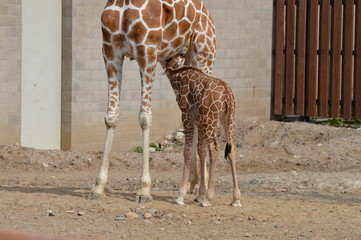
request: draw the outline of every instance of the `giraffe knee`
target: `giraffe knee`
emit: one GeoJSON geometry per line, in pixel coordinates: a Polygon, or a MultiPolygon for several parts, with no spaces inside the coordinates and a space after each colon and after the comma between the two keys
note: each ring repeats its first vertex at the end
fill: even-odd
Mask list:
{"type": "Polygon", "coordinates": [[[115,128],[118,122],[118,116],[110,114],[106,114],[105,117],[105,123],[107,127],[111,128],[115,128]]]}
{"type": "Polygon", "coordinates": [[[150,112],[140,112],[139,115],[139,123],[141,128],[143,129],[147,129],[151,127],[152,121],[152,113],[150,112]]]}

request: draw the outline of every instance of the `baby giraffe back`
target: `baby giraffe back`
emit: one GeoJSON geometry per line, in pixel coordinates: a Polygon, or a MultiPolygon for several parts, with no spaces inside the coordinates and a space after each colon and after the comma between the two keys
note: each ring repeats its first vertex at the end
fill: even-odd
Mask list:
{"type": "Polygon", "coordinates": [[[176,95],[178,105],[183,113],[190,114],[201,128],[206,127],[209,125],[215,127],[219,119],[223,117],[225,114],[233,112],[235,107],[233,94],[229,86],[223,81],[205,74],[197,69],[190,67],[183,67],[172,71],[171,83],[176,95]]]}

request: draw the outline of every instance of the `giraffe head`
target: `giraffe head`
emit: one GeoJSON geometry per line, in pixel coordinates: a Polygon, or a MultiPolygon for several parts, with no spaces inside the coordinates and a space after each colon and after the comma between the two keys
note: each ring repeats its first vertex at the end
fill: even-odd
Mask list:
{"type": "Polygon", "coordinates": [[[165,70],[172,70],[177,69],[184,66],[186,59],[184,54],[179,54],[175,56],[166,60],[165,70]]]}

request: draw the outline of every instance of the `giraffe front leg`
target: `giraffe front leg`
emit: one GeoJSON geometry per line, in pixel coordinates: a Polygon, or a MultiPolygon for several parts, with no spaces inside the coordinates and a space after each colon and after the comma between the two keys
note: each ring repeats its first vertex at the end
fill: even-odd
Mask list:
{"type": "MultiPolygon", "coordinates": [[[[143,163],[141,181],[141,188],[137,194],[136,198],[136,202],[145,202],[152,201],[152,196],[150,195],[151,181],[149,165],[149,143],[150,129],[152,122],[151,101],[153,80],[155,76],[156,61],[156,57],[148,55],[147,57],[137,59],[140,70],[142,87],[141,94],[141,104],[139,116],[139,123],[142,130],[142,137],[143,159],[143,163]],[[152,61],[148,60],[152,58],[152,61]]],[[[141,56],[143,54],[137,53],[141,56]]]]}
{"type": "Polygon", "coordinates": [[[96,179],[96,183],[91,192],[89,199],[94,200],[98,199],[105,195],[104,192],[105,186],[107,182],[108,176],[109,161],[110,161],[109,157],[114,136],[115,132],[115,128],[117,124],[119,116],[119,98],[120,94],[121,70],[123,61],[123,57],[119,57],[119,63],[117,64],[120,69],[116,70],[114,63],[109,62],[105,56],[108,78],[108,105],[107,112],[105,116],[106,134],[103,155],[98,176],[96,179]]]}

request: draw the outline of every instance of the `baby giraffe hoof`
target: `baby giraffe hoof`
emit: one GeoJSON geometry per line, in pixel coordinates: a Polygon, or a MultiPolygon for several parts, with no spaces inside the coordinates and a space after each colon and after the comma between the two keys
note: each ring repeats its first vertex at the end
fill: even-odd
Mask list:
{"type": "Polygon", "coordinates": [[[95,193],[91,193],[89,197],[88,196],[88,200],[97,200],[104,199],[106,196],[103,194],[95,193]]]}
{"type": "Polygon", "coordinates": [[[185,205],[185,203],[184,202],[177,199],[178,200],[173,201],[172,204],[177,205],[185,205]]]}
{"type": "Polygon", "coordinates": [[[235,200],[234,202],[230,204],[230,206],[237,207],[242,207],[241,202],[240,204],[240,200],[235,200]]]}
{"type": "Polygon", "coordinates": [[[137,195],[135,201],[139,203],[143,203],[152,201],[153,200],[152,196],[148,195],[150,196],[142,195],[137,195]]]}
{"type": "Polygon", "coordinates": [[[208,202],[201,202],[200,205],[202,207],[209,207],[212,205],[208,202]]]}

